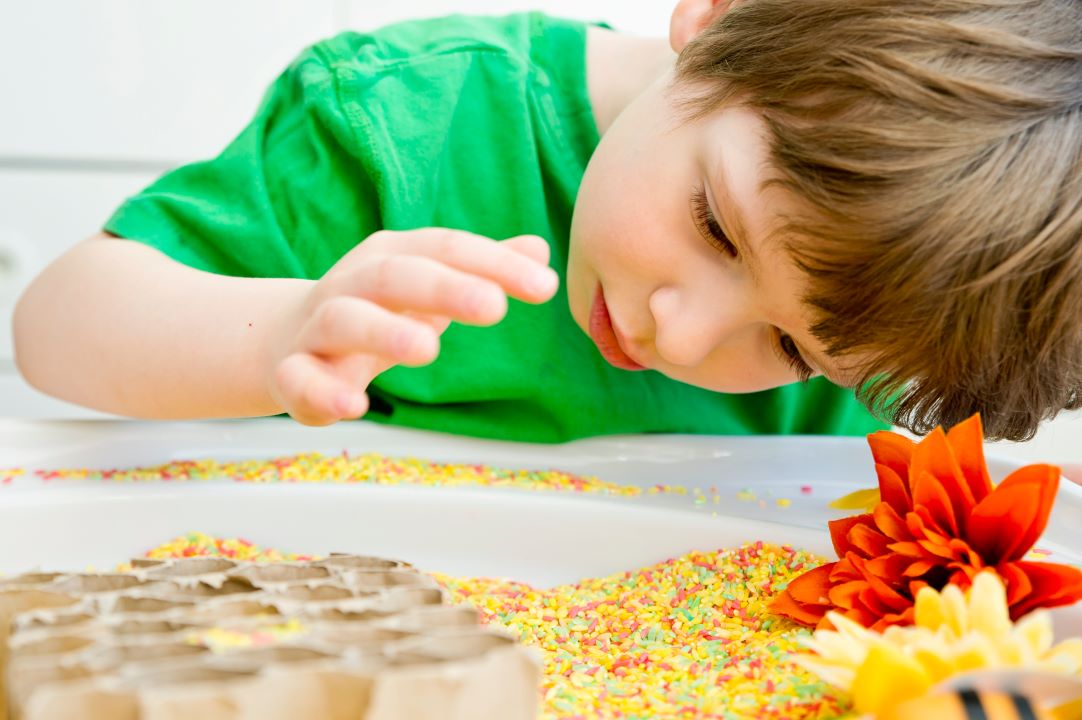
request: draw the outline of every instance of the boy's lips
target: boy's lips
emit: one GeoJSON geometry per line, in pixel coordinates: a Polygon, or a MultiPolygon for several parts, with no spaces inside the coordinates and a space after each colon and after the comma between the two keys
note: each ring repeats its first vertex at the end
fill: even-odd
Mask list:
{"type": "Polygon", "coordinates": [[[589,318],[589,334],[605,360],[615,367],[631,371],[645,370],[646,368],[635,361],[623,350],[609,313],[601,285],[598,284],[589,318]]]}

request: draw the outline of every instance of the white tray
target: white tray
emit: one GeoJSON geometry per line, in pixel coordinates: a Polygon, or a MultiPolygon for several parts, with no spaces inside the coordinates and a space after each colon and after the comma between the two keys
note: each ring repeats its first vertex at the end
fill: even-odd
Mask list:
{"type": "MultiPolygon", "coordinates": [[[[29,472],[14,483],[0,487],[0,573],[36,568],[83,569],[90,564],[102,570],[182,533],[196,530],[216,535],[239,536],[280,550],[313,554],[346,551],[404,558],[426,569],[459,575],[507,577],[544,586],[641,567],[696,549],[710,550],[756,540],[790,544],[832,556],[826,521],[851,513],[828,509],[830,499],[875,483],[870,453],[864,439],[813,437],[624,436],[592,439],[554,446],[477,440],[357,422],[309,429],[282,418],[195,423],[148,423],[117,421],[40,422],[0,421],[0,468],[20,467],[29,472]],[[221,460],[271,457],[311,451],[333,454],[370,452],[516,468],[559,469],[646,488],[660,483],[687,487],[690,494],[623,497],[503,489],[231,482],[141,483],[37,480],[32,470],[65,467],[116,468],[209,457],[221,460]],[[721,503],[694,503],[692,489],[717,488],[721,503]],[[736,495],[746,488],[764,502],[741,500],[736,495]]],[[[1050,560],[1082,565],[1082,489],[1064,482],[1049,527],[1037,546],[1052,553],[1050,560]]],[[[1082,604],[1057,617],[1059,633],[1082,634],[1082,604]]],[[[988,465],[998,480],[1015,466],[992,456],[988,465]]]]}

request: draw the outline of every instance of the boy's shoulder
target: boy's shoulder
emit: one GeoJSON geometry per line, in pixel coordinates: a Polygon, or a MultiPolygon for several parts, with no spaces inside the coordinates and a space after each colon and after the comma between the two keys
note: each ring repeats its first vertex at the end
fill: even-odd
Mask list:
{"type": "Polygon", "coordinates": [[[309,48],[298,60],[313,59],[336,69],[364,67],[374,70],[386,70],[427,63],[459,55],[494,54],[524,65],[540,62],[544,64],[560,58],[568,42],[582,43],[587,24],[581,21],[553,17],[540,12],[523,12],[499,16],[457,15],[403,21],[365,32],[347,31],[317,43],[309,48]]]}

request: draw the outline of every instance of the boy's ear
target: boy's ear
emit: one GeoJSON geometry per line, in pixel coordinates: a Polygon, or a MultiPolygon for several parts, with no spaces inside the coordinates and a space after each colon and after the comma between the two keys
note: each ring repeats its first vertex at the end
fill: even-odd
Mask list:
{"type": "Polygon", "coordinates": [[[672,48],[678,55],[688,43],[693,39],[715,19],[742,1],[740,0],[680,0],[673,11],[670,22],[669,39],[672,48]]]}

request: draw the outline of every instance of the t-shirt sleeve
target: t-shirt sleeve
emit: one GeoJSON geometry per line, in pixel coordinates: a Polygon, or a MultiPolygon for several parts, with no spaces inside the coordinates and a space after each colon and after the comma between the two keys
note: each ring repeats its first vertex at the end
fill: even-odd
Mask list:
{"type": "Polygon", "coordinates": [[[366,144],[360,129],[345,118],[337,99],[337,83],[332,65],[316,46],[305,51],[268,89],[252,122],[215,158],[174,169],[122,204],[103,227],[108,233],[150,245],[179,262],[206,271],[242,277],[319,277],[348,249],[379,228],[379,203],[362,150],[366,144]]]}

